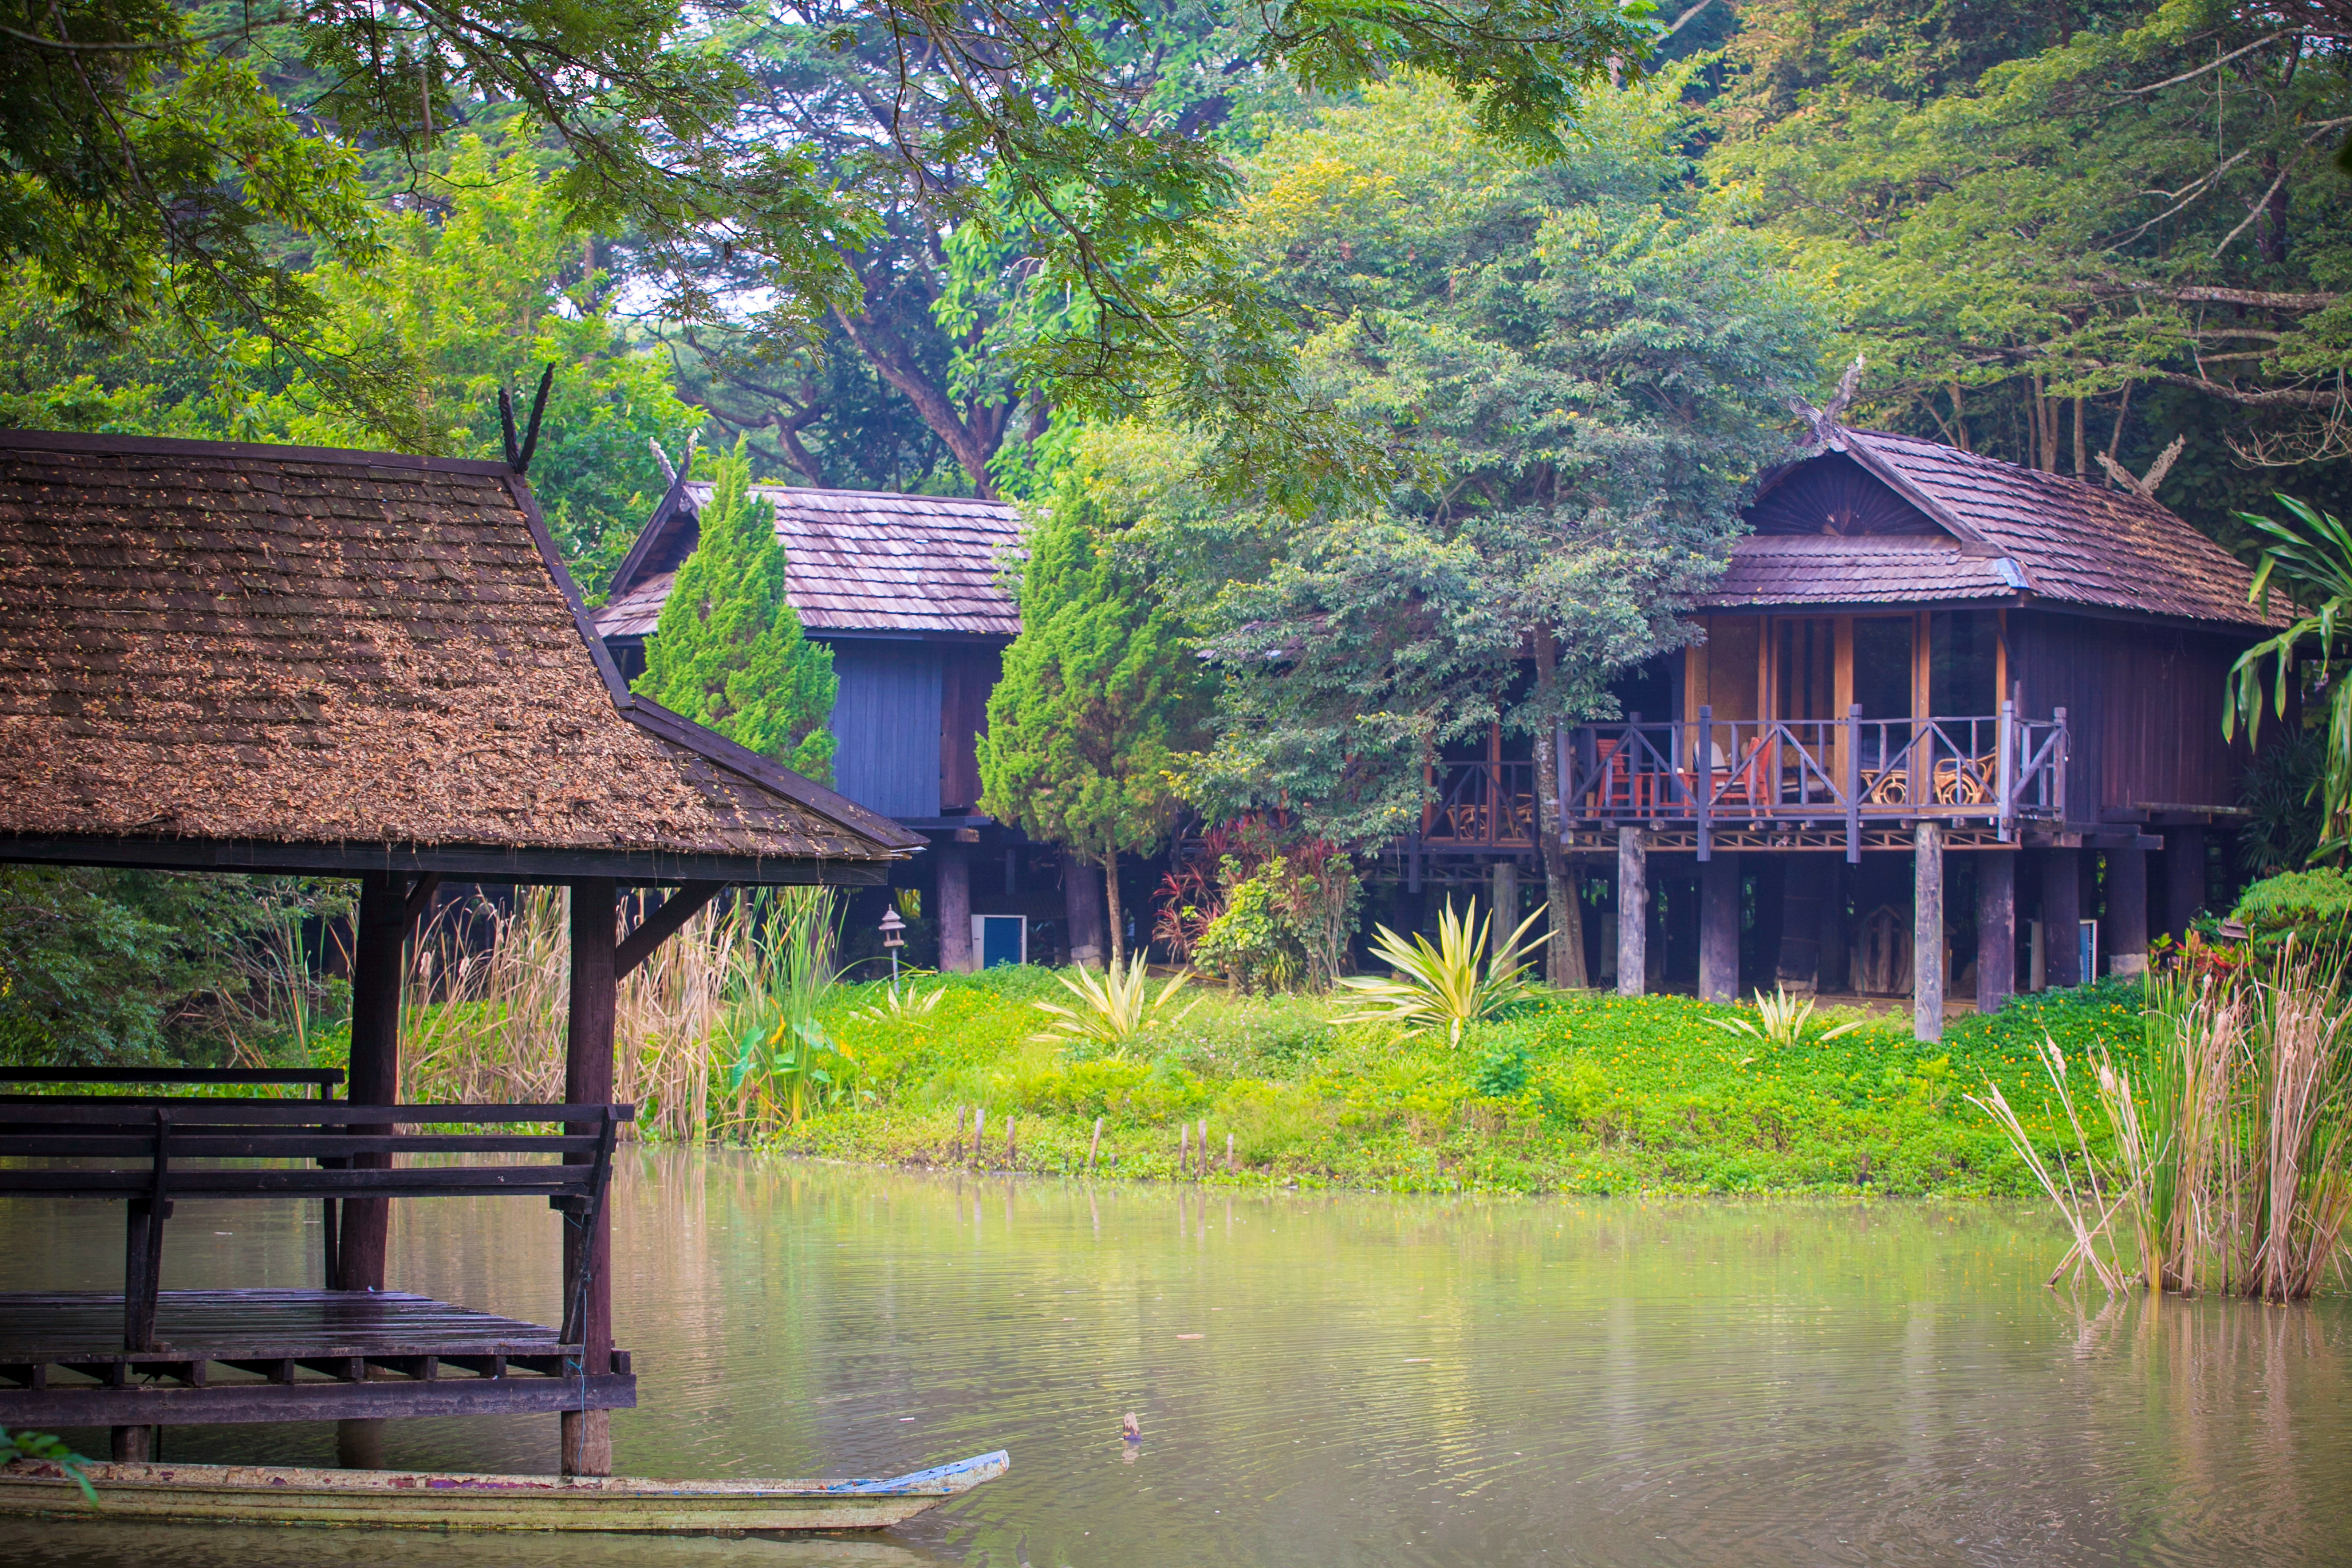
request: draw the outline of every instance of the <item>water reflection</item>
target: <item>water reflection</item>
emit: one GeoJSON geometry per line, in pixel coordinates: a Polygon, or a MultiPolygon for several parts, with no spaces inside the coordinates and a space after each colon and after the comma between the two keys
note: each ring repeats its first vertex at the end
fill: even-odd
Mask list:
{"type": "MultiPolygon", "coordinates": [[[[1011,1477],[878,1542],[781,1543],[434,1542],[434,1561],[576,1562],[955,1563],[1132,1568],[1223,1562],[1267,1564],[2200,1563],[2253,1554],[2274,1563],[2352,1560],[2352,1447],[2341,1300],[2286,1310],[2217,1301],[2074,1301],[2039,1284],[2062,1245],[2033,1215],[1970,1205],[1437,1201],[962,1180],[744,1157],[640,1155],[621,1184],[618,1321],[639,1362],[643,1407],[614,1423],[620,1467],[646,1475],[886,1474],[1005,1446],[1011,1477]]],[[[488,1200],[405,1205],[395,1233],[394,1282],[526,1317],[554,1310],[554,1218],[488,1200]]],[[[310,1237],[293,1210],[183,1206],[166,1284],[302,1283],[310,1237]]],[[[247,1531],[98,1535],[58,1529],[0,1538],[9,1555],[44,1562],[313,1563],[363,1549],[247,1531]]],[[[0,1289],[109,1285],[120,1256],[113,1215],[78,1231],[55,1208],[0,1211],[0,1289]]],[[[394,1464],[551,1468],[553,1420],[408,1423],[389,1445],[394,1464]]],[[[328,1462],[330,1433],[296,1427],[172,1433],[172,1455],[328,1462]]]]}

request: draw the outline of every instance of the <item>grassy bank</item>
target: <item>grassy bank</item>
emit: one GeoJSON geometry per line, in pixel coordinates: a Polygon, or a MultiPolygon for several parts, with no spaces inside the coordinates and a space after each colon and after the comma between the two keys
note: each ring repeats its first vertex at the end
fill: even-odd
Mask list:
{"type": "Polygon", "coordinates": [[[940,998],[927,1010],[888,1008],[881,986],[834,987],[817,1015],[854,1070],[849,1088],[772,1137],[779,1148],[848,1160],[934,1165],[975,1163],[968,1120],[959,1146],[960,1112],[986,1110],[981,1167],[1066,1173],[1085,1166],[1096,1118],[1104,1119],[1099,1173],[1138,1179],[1177,1176],[1180,1124],[1208,1121],[1215,1182],[1439,1190],[1728,1193],[1856,1191],[1958,1195],[2025,1194],[2031,1179],[1987,1117],[1961,1098],[1992,1078],[2033,1126],[2050,1098],[2032,1046],[2045,1029],[2076,1064],[2092,1044],[2135,1048],[2142,1034],[2137,989],[2111,984],[2020,1002],[1993,1016],[1954,1021],[1941,1045],[1922,1047],[1892,1020],[1825,1043],[1778,1048],[1709,1026],[1734,1011],[1683,998],[1547,994],[1507,1019],[1475,1026],[1460,1048],[1370,1026],[1334,1026],[1346,1004],[1307,998],[1251,999],[1208,992],[1196,1010],[1139,1053],[1093,1058],[1032,1037],[1045,1019],[1032,1004],[1065,995],[1042,970],[1009,968],[923,983],[940,998]]]}

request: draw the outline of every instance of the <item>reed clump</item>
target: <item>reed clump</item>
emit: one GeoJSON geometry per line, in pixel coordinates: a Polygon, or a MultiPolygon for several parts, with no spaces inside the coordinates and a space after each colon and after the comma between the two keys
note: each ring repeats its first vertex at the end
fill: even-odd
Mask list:
{"type": "Polygon", "coordinates": [[[2277,1301],[2305,1300],[2345,1266],[2345,1232],[2352,1215],[2352,1002],[2347,1002],[2343,956],[2315,956],[2291,944],[2260,965],[2182,967],[2150,980],[2140,1053],[2085,1052],[2089,1094],[2078,1098],[2066,1054],[2045,1038],[2039,1054],[2057,1105],[2062,1142],[2045,1152],[1996,1084],[1970,1100],[1993,1118],[2070,1229],[2074,1243],[2050,1279],[2089,1274],[2112,1293],[2128,1289],[2235,1294],[2277,1301]]]}
{"type": "MultiPolygon", "coordinates": [[[[851,1074],[814,1021],[817,1005],[833,982],[835,900],[824,889],[792,889],[739,898],[704,908],[620,983],[615,1002],[615,1096],[637,1106],[636,1136],[698,1142],[718,1137],[756,1138],[795,1119],[851,1074]]],[[[555,1103],[563,1100],[569,976],[569,893],[562,889],[520,888],[508,905],[478,900],[441,910],[416,940],[403,1000],[400,1093],[407,1102],[555,1103]]]]}

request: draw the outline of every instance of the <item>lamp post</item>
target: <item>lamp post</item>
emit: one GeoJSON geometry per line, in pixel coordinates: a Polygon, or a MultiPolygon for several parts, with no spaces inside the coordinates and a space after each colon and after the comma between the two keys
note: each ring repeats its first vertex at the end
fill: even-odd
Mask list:
{"type": "Polygon", "coordinates": [[[905,922],[895,907],[886,909],[879,928],[883,934],[884,944],[890,956],[892,966],[892,990],[895,996],[899,976],[898,968],[898,953],[904,943],[902,933],[905,928],[905,922]]]}

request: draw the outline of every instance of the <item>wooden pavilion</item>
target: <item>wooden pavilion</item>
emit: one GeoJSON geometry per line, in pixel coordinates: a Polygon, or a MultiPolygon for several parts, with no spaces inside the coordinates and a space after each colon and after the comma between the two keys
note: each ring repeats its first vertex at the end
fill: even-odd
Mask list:
{"type": "Polygon", "coordinates": [[[2250,570],[2147,495],[2022,468],[1916,438],[1822,424],[1795,458],[1766,475],[1722,579],[1699,609],[1700,639],[1651,675],[1648,710],[1559,735],[1564,840],[1572,852],[1617,866],[1619,989],[1637,993],[1653,980],[1657,872],[1696,882],[1697,990],[1720,1000],[1739,990],[1743,899],[1765,941],[1746,978],[1764,987],[1910,991],[1921,1037],[1940,1033],[1951,927],[1943,899],[1948,851],[1971,861],[1975,991],[1979,1008],[1994,1008],[2016,990],[2021,960],[2036,984],[2087,981],[2085,951],[2119,974],[2145,968],[2149,930],[2149,853],[2164,856],[2163,924],[2177,933],[2206,899],[2208,827],[2233,816],[2246,748],[2222,738],[2223,676],[2241,651],[2284,623],[2286,606],[2249,603],[2250,570]],[[2017,921],[2021,872],[2032,897],[2031,941],[2017,921]],[[2085,928],[2091,900],[2103,900],[2105,920],[2085,928]]]}
{"type": "MultiPolygon", "coordinates": [[[[608,1409],[634,1404],[634,1373],[612,1342],[609,1220],[599,1201],[612,1136],[615,982],[728,885],[879,885],[921,837],[629,692],[594,630],[521,477],[506,465],[337,450],[0,431],[0,860],[201,871],[316,874],[360,879],[348,1097],[341,1106],[154,1097],[72,1103],[11,1095],[0,1121],[0,1152],[121,1153],[110,1187],[79,1167],[0,1178],[0,1192],[133,1197],[123,1296],[0,1298],[0,1425],[108,1425],[130,1458],[155,1424],[560,1410],[566,1469],[609,1470],[608,1409]],[[558,1108],[395,1107],[403,946],[440,878],[569,886],[572,909],[565,1104],[558,1108]],[[384,1290],[389,1201],[415,1192],[542,1191],[566,1214],[567,1322],[541,1329],[384,1290]],[[155,1293],[171,1194],[326,1196],[340,1222],[320,1291],[155,1293]],[[523,1179],[511,1163],[444,1173],[394,1156],[444,1146],[395,1130],[429,1122],[511,1123],[530,1109],[562,1113],[561,1163],[523,1179]],[[634,931],[619,931],[619,889],[673,889],[634,931]],[[296,1157],[300,1169],[256,1173],[199,1158],[208,1152],[296,1157]],[[92,1311],[127,1323],[119,1344],[92,1344],[92,1311]],[[175,1118],[202,1136],[171,1145],[175,1118]]],[[[450,1150],[520,1152],[530,1140],[485,1135],[450,1150]]]]}

